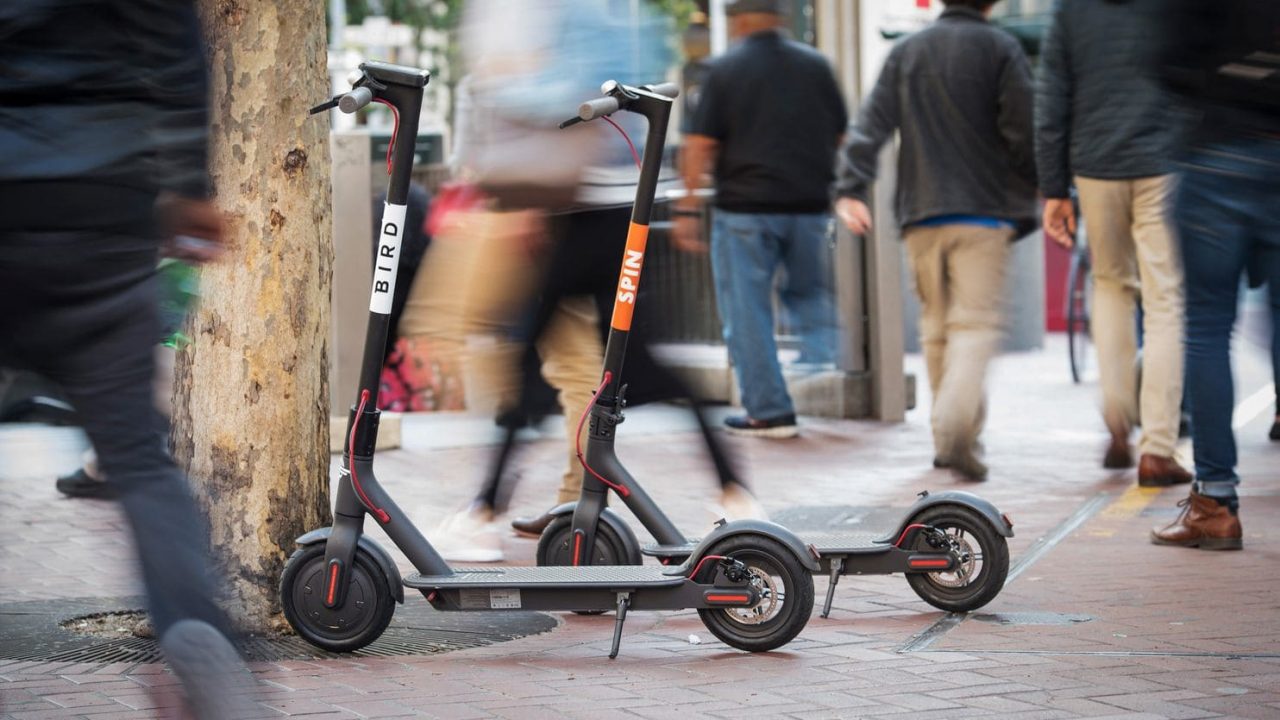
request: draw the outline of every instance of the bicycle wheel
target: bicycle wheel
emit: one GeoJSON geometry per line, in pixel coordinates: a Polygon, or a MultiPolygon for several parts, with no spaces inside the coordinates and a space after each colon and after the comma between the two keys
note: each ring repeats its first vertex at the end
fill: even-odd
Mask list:
{"type": "Polygon", "coordinates": [[[1073,253],[1069,272],[1066,302],[1066,316],[1068,349],[1071,373],[1073,382],[1078,384],[1086,378],[1088,369],[1088,359],[1091,345],[1090,332],[1092,277],[1087,249],[1081,247],[1073,253]]]}

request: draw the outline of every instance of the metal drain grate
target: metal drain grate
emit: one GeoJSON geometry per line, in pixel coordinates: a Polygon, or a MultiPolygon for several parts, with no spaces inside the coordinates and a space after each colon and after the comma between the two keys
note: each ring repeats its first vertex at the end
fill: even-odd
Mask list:
{"type": "MultiPolygon", "coordinates": [[[[308,660],[360,657],[385,657],[435,654],[495,644],[551,630],[558,624],[554,617],[536,612],[484,613],[439,613],[424,602],[411,600],[398,608],[391,625],[377,641],[354,653],[338,654],[322,650],[297,637],[268,638],[256,637],[244,638],[237,643],[246,659],[252,661],[308,660]]],[[[153,663],[162,660],[158,645],[154,639],[133,637],[103,638],[79,634],[63,628],[63,624],[76,618],[107,612],[122,612],[135,609],[142,604],[141,598],[90,598],[84,599],[45,601],[0,605],[0,659],[95,663],[153,663]]]]}

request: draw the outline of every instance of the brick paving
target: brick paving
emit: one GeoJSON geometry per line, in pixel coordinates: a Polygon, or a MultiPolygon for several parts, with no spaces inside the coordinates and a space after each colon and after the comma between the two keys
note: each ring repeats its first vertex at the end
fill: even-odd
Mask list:
{"type": "MultiPolygon", "coordinates": [[[[1266,443],[1267,412],[1240,428],[1246,551],[1213,553],[1150,546],[1144,536],[1149,526],[1167,519],[1185,490],[1150,491],[1134,489],[1133,473],[1112,473],[1097,467],[1104,440],[1095,408],[1095,387],[1069,385],[1057,340],[1045,352],[1006,356],[997,365],[987,440],[991,479],[975,489],[1013,517],[1018,535],[1009,542],[1017,575],[989,606],[961,621],[938,624],[943,615],[918,599],[900,577],[844,577],[830,619],[814,617],[802,635],[781,651],[759,655],[742,654],[714,641],[693,612],[630,614],[619,659],[606,661],[613,618],[557,615],[560,625],[549,633],[443,655],[256,663],[262,718],[729,718],[747,712],[766,717],[819,718],[882,717],[1125,718],[1280,717],[1280,582],[1272,571],[1280,554],[1280,532],[1265,522],[1280,513],[1280,446],[1266,443]],[[1092,512],[1030,565],[1020,564],[1038,542],[1083,508],[1092,512]]],[[[794,442],[730,441],[769,511],[793,518],[805,509],[907,507],[920,489],[961,487],[945,473],[930,469],[927,414],[917,409],[903,424],[805,419],[802,438],[794,442]]],[[[110,504],[59,499],[48,479],[8,477],[0,469],[0,605],[29,601],[137,595],[127,537],[118,512],[110,504]]],[[[0,647],[0,718],[177,718],[182,712],[171,674],[157,664],[96,664],[5,660],[16,649],[0,647]]],[[[623,425],[619,454],[678,524],[693,533],[708,526],[712,483],[695,435],[632,433],[623,425]]],[[[428,528],[471,492],[489,454],[483,446],[391,452],[379,456],[379,478],[428,528]]],[[[525,478],[513,497],[514,512],[540,511],[557,484],[560,445],[548,439],[526,445],[519,459],[525,478]]],[[[1269,371],[1260,352],[1245,352],[1238,360],[1242,396],[1266,380],[1269,371]]],[[[535,542],[511,536],[505,543],[511,563],[529,563],[535,542]]]]}

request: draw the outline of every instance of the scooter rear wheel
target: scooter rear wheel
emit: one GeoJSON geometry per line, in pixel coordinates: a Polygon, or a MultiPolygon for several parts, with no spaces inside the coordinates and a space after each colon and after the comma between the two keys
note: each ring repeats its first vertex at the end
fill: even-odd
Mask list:
{"type": "Polygon", "coordinates": [[[396,604],[388,585],[388,580],[373,558],[358,548],[348,578],[347,596],[342,606],[332,609],[325,607],[322,597],[326,582],[325,563],[325,543],[319,543],[307,546],[295,552],[287,562],[281,579],[280,594],[284,615],[299,636],[315,646],[334,652],[349,652],[362,648],[377,639],[390,623],[396,604]]]}
{"type": "MultiPolygon", "coordinates": [[[[962,556],[959,568],[953,571],[925,573],[907,573],[907,581],[920,598],[937,608],[952,612],[967,612],[980,608],[995,598],[1002,588],[1008,572],[1009,555],[1006,541],[985,517],[973,510],[959,505],[942,505],[928,508],[910,520],[912,524],[928,525],[945,533],[958,548],[962,556]]],[[[938,552],[927,543],[924,533],[917,533],[913,549],[924,552],[938,552]]]]}
{"type": "MultiPolygon", "coordinates": [[[[812,612],[814,600],[814,586],[812,576],[789,549],[774,539],[756,535],[738,535],[727,538],[713,546],[707,554],[727,557],[744,563],[753,577],[751,581],[762,597],[755,606],[746,608],[698,609],[699,616],[709,631],[719,639],[732,647],[751,652],[770,651],[787,644],[804,628],[812,612]]],[[[709,583],[718,571],[718,563],[707,563],[698,580],[709,583]]]]}

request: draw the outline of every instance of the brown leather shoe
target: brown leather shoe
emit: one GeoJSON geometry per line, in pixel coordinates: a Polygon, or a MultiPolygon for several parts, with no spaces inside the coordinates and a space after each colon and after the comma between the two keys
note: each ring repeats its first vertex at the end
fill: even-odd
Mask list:
{"type": "Polygon", "coordinates": [[[1172,458],[1158,456],[1150,454],[1143,454],[1140,459],[1138,470],[1138,485],[1144,487],[1167,487],[1172,485],[1190,483],[1193,479],[1193,474],[1183,468],[1172,458]]]}
{"type": "Polygon", "coordinates": [[[1152,528],[1151,540],[1154,544],[1191,547],[1207,550],[1242,550],[1242,527],[1237,514],[1229,506],[1220,504],[1215,499],[1198,494],[1193,490],[1187,498],[1178,503],[1184,509],[1176,520],[1164,528],[1152,528]]]}
{"type": "Polygon", "coordinates": [[[1103,464],[1104,469],[1126,469],[1134,466],[1133,457],[1131,448],[1126,438],[1114,435],[1104,457],[1103,464]]]}
{"type": "Polygon", "coordinates": [[[549,512],[535,518],[523,517],[517,517],[510,522],[512,527],[518,534],[534,537],[540,537],[543,532],[546,528],[556,517],[549,512]]]}

